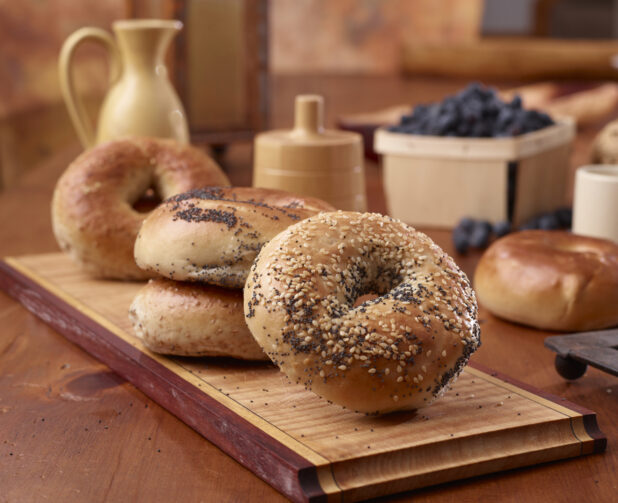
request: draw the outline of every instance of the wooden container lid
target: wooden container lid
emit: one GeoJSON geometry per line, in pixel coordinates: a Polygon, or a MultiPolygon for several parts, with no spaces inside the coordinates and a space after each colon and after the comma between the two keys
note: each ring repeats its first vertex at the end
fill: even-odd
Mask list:
{"type": "Polygon", "coordinates": [[[362,137],[355,133],[324,129],[323,118],[324,101],[322,97],[317,95],[301,95],[296,97],[294,127],[290,130],[277,130],[259,134],[255,140],[255,148],[253,185],[257,187],[274,188],[323,199],[341,209],[359,211],[366,211],[365,184],[362,151],[362,137]]]}

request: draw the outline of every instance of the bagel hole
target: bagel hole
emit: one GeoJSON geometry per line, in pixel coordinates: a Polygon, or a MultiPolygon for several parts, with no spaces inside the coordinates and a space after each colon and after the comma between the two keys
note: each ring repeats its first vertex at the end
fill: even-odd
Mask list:
{"type": "Polygon", "coordinates": [[[155,209],[162,201],[162,199],[157,191],[154,187],[150,187],[143,193],[133,205],[134,210],[140,213],[147,213],[155,209]]]}
{"type": "Polygon", "coordinates": [[[353,308],[355,308],[359,306],[368,301],[374,300],[375,299],[381,295],[374,293],[365,293],[357,298],[353,304],[353,308]]]}

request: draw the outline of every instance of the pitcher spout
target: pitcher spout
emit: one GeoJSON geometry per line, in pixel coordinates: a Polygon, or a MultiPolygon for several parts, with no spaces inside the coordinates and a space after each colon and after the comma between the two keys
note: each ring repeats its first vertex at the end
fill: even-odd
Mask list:
{"type": "Polygon", "coordinates": [[[141,19],[115,21],[112,26],[116,36],[125,69],[129,71],[133,68],[155,70],[159,64],[163,62],[164,57],[171,40],[183,28],[182,22],[175,20],[141,19]]]}

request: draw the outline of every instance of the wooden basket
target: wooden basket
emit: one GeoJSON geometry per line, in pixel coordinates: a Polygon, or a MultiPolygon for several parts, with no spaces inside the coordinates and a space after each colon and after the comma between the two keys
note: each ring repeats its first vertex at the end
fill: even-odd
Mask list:
{"type": "Polygon", "coordinates": [[[375,151],[383,155],[383,180],[389,214],[413,225],[435,227],[453,227],[464,216],[493,221],[510,220],[515,226],[540,213],[553,210],[564,205],[571,147],[575,132],[574,122],[566,117],[553,125],[538,131],[510,138],[459,138],[413,135],[389,132],[384,128],[377,129],[375,137],[375,151]]]}

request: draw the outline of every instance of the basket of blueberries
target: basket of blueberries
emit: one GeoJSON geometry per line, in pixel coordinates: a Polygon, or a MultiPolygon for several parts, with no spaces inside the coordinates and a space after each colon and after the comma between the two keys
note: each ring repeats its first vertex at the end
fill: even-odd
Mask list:
{"type": "Polygon", "coordinates": [[[564,225],[564,209],[559,214],[553,210],[564,205],[570,165],[569,158],[575,131],[574,122],[568,118],[552,118],[542,111],[526,109],[519,96],[504,102],[495,90],[474,82],[461,91],[438,103],[417,105],[401,117],[399,123],[378,129],[375,135],[375,149],[382,157],[383,179],[389,214],[416,226],[456,228],[464,214],[470,217],[458,232],[469,237],[460,241],[470,247],[484,236],[498,235],[542,216],[543,226],[564,225]],[[469,222],[483,222],[475,226],[469,222]]]}
{"type": "Polygon", "coordinates": [[[511,137],[536,131],[554,124],[553,118],[541,111],[524,109],[520,95],[515,95],[510,102],[504,102],[493,88],[485,87],[478,83],[472,83],[459,93],[445,98],[442,102],[433,104],[420,104],[414,107],[410,113],[402,116],[398,124],[387,127],[387,131],[408,134],[454,137],[489,138],[511,137]]]}

